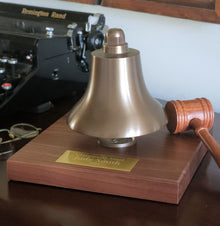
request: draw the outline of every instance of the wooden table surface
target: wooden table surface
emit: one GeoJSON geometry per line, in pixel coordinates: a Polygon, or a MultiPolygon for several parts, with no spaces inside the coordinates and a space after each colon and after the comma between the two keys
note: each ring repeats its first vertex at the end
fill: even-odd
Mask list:
{"type": "MultiPolygon", "coordinates": [[[[203,160],[184,195],[179,205],[167,204],[143,200],[113,196],[60,188],[17,182],[8,182],[6,174],[6,159],[10,156],[6,155],[0,155],[0,226],[21,225],[54,225],[63,225],[67,226],[71,225],[82,226],[113,226],[117,225],[136,226],[142,226],[146,225],[153,226],[168,226],[172,225],[185,226],[200,226],[207,225],[214,226],[220,225],[220,216],[219,212],[220,206],[220,171],[215,163],[209,153],[208,153],[203,160]]],[[[13,123],[24,122],[31,123],[38,127],[45,129],[69,110],[74,103],[73,99],[67,99],[55,103],[55,107],[49,111],[39,115],[31,113],[20,113],[13,117],[8,117],[1,119],[1,128],[9,128],[13,123]]],[[[15,151],[19,150],[29,140],[24,140],[0,147],[0,152],[13,149],[15,151]]],[[[214,131],[214,136],[220,144],[220,134],[215,133],[216,128],[220,128],[220,115],[216,113],[214,131]]]]}

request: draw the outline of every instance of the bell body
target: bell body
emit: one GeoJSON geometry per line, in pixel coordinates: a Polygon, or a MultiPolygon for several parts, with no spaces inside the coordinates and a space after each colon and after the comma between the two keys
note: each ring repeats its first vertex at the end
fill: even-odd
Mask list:
{"type": "Polygon", "coordinates": [[[139,50],[129,49],[124,53],[117,54],[107,53],[102,50],[97,50],[92,53],[92,62],[90,79],[87,90],[81,99],[73,108],[68,118],[68,123],[71,129],[87,135],[102,138],[129,138],[144,135],[159,130],[162,126],[166,124],[166,120],[164,112],[159,102],[152,98],[146,88],[142,73],[139,50]]]}

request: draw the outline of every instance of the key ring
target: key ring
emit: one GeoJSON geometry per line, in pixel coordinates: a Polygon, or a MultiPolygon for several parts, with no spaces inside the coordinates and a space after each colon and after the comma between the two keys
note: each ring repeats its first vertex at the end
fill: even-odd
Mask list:
{"type": "Polygon", "coordinates": [[[19,123],[11,126],[9,130],[7,129],[0,129],[0,132],[8,132],[10,138],[13,138],[10,140],[2,141],[2,139],[0,139],[0,144],[4,144],[9,143],[23,139],[30,139],[36,137],[42,129],[40,128],[38,128],[33,125],[26,123],[19,123]]]}

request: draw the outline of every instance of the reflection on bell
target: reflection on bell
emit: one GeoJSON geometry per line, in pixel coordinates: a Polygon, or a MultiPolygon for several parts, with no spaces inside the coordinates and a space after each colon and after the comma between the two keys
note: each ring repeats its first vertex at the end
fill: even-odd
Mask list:
{"type": "Polygon", "coordinates": [[[124,32],[120,29],[110,29],[106,35],[106,42],[102,49],[92,52],[92,65],[90,79],[87,90],[82,98],[73,108],[68,118],[68,123],[71,129],[90,136],[97,137],[99,142],[103,145],[109,147],[125,147],[135,144],[135,137],[148,134],[156,131],[166,124],[166,118],[162,107],[149,93],[146,88],[142,73],[139,51],[129,48],[125,40],[124,32]]]}

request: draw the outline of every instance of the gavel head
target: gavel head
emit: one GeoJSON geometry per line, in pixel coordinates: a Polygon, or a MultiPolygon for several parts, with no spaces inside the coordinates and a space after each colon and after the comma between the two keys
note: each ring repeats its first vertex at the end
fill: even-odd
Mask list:
{"type": "Polygon", "coordinates": [[[196,98],[198,99],[183,101],[170,101],[166,103],[165,110],[168,121],[167,127],[170,132],[174,134],[183,132],[184,131],[190,129],[190,123],[192,119],[199,119],[201,122],[201,126],[208,129],[212,127],[214,120],[214,113],[212,105],[208,99],[204,98],[196,98]]]}

